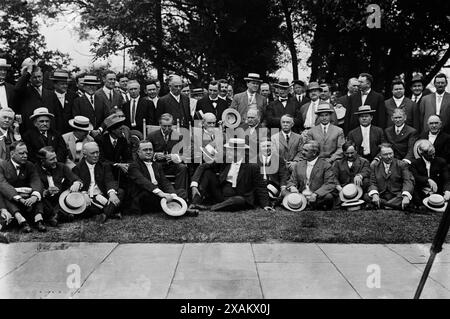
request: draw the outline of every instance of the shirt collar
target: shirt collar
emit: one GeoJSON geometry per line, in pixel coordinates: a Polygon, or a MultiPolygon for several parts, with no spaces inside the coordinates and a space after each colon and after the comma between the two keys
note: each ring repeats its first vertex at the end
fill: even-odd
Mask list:
{"type": "Polygon", "coordinates": [[[180,101],[180,95],[176,96],[171,92],[168,92],[176,99],[174,100],[180,101]]]}
{"type": "Polygon", "coordinates": [[[95,96],[93,95],[95,94],[91,95],[86,92],[84,93],[89,100],[90,100],[92,96],[92,98],[95,96]]]}
{"type": "Polygon", "coordinates": [[[209,95],[208,98],[212,101],[217,101],[218,99],[218,97],[215,98],[217,99],[212,99],[209,95]]]}
{"type": "Polygon", "coordinates": [[[363,95],[367,95],[371,92],[371,88],[370,88],[365,92],[367,93],[360,93],[363,95]]]}
{"type": "Polygon", "coordinates": [[[360,126],[362,130],[370,130],[371,124],[369,124],[369,125],[365,127],[366,126],[360,125],[360,126]]]}
{"type": "Polygon", "coordinates": [[[56,90],[55,93],[58,97],[65,97],[66,93],[58,93],[56,90]]]}
{"type": "Polygon", "coordinates": [[[315,158],[315,159],[311,161],[307,161],[307,165],[314,166],[316,163],[318,159],[318,157],[315,158]]]}
{"type": "Polygon", "coordinates": [[[433,134],[430,130],[429,132],[429,136],[436,136],[441,132],[439,131],[435,134],[433,134]]]}
{"type": "Polygon", "coordinates": [[[226,100],[226,96],[224,97],[223,97],[219,95],[218,94],[218,98],[223,99],[221,100],[226,100]]]}
{"type": "Polygon", "coordinates": [[[21,165],[17,163],[12,159],[11,160],[11,161],[16,170],[20,168],[21,165]]]}
{"type": "Polygon", "coordinates": [[[95,164],[91,164],[86,161],[86,163],[89,169],[94,169],[95,168],[95,164]]]}
{"type": "Polygon", "coordinates": [[[325,128],[328,130],[330,123],[326,124],[328,125],[323,125],[321,122],[320,126],[321,124],[322,130],[325,128]]]}
{"type": "Polygon", "coordinates": [[[112,90],[108,88],[105,86],[103,86],[103,90],[109,99],[109,94],[112,93],[112,90]]]}
{"type": "Polygon", "coordinates": [[[399,127],[395,126],[395,131],[397,132],[399,129],[401,133],[401,131],[402,131],[405,125],[405,122],[403,125],[399,127]]]}
{"type": "Polygon", "coordinates": [[[445,91],[441,94],[437,94],[439,93],[435,92],[436,96],[443,97],[445,93],[445,91]]]}
{"type": "Polygon", "coordinates": [[[404,96],[400,98],[399,99],[394,97],[393,98],[395,102],[401,103],[403,101],[404,97],[404,96]]]}
{"type": "Polygon", "coordinates": [[[389,168],[390,167],[392,163],[390,164],[388,164],[383,161],[383,164],[385,168],[389,168]]]}
{"type": "Polygon", "coordinates": [[[130,96],[130,99],[131,101],[136,100],[136,105],[138,103],[140,96],[139,94],[136,98],[131,98],[130,96]]]}
{"type": "Polygon", "coordinates": [[[288,136],[289,138],[292,132],[291,130],[289,133],[282,132],[284,135],[284,137],[288,136]]]}
{"type": "Polygon", "coordinates": [[[250,93],[248,90],[246,91],[248,96],[250,97],[255,96],[255,93],[250,93]]]}

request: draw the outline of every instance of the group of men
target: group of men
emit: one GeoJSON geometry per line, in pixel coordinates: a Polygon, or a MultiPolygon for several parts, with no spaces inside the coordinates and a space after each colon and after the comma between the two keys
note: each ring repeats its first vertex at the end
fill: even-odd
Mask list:
{"type": "Polygon", "coordinates": [[[405,96],[405,83],[398,79],[392,82],[392,98],[384,100],[383,95],[371,89],[373,77],[365,72],[348,80],[348,94],[336,99],[327,83],[279,80],[272,89],[254,72],[244,78],[248,90],[231,96],[227,80],[211,81],[206,92],[198,88],[192,91],[176,74],[169,78],[169,93],[158,97],[159,83],[153,82],[145,86],[143,95],[140,83],[109,71],[104,74],[102,81],[91,73],[77,79],[77,92],[68,91],[69,73],[63,70],[55,70],[50,77],[54,90],[43,87],[43,72],[30,60],[24,61],[18,81],[13,85],[3,81],[10,66],[5,59],[0,60],[0,234],[15,221],[23,232],[32,232],[32,226],[43,232],[61,222],[93,216],[101,223],[109,219],[121,219],[123,214],[140,214],[168,209],[166,204],[178,200],[190,205],[184,209],[184,215],[196,216],[200,210],[231,211],[261,207],[270,212],[280,203],[289,210],[298,211],[308,206],[312,209],[330,209],[339,205],[346,207],[359,207],[363,201],[369,206],[402,209],[427,207],[439,209],[450,199],[450,182],[448,177],[450,114],[450,94],[444,91],[448,80],[443,73],[434,78],[435,93],[424,90],[425,84],[420,76],[413,77],[411,99],[405,96]]]}

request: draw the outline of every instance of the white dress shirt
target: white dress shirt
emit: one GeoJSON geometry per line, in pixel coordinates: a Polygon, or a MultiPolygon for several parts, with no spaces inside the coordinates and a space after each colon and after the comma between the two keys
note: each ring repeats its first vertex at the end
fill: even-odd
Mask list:
{"type": "Polygon", "coordinates": [[[437,134],[432,134],[430,131],[428,135],[428,139],[433,145],[437,137],[437,134]]]}
{"type": "Polygon", "coordinates": [[[307,128],[307,129],[312,127],[315,126],[316,116],[315,112],[318,106],[319,102],[319,100],[315,101],[311,101],[310,105],[309,105],[304,124],[304,127],[307,128]]]}
{"type": "Polygon", "coordinates": [[[352,168],[354,162],[351,161],[347,161],[348,167],[351,168],[352,168]]]}
{"type": "Polygon", "coordinates": [[[328,135],[329,129],[329,124],[325,125],[321,124],[320,123],[322,131],[324,134],[325,136],[325,131],[328,135]]]}
{"type": "Polygon", "coordinates": [[[154,103],[155,108],[156,110],[158,99],[160,98],[157,96],[154,98],[150,100],[154,103]]]}
{"type": "Polygon", "coordinates": [[[370,93],[371,89],[369,88],[366,93],[361,93],[362,103],[362,105],[365,105],[365,102],[369,93],[370,93]]]}
{"type": "Polygon", "coordinates": [[[130,99],[130,118],[131,126],[136,126],[136,118],[134,118],[132,117],[133,113],[133,103],[135,103],[135,117],[136,115],[137,107],[140,96],[137,97],[133,99],[130,99]]]}
{"type": "Polygon", "coordinates": [[[419,101],[422,96],[422,92],[421,94],[417,96],[415,95],[412,96],[412,101],[416,103],[419,101]]]}
{"type": "Polygon", "coordinates": [[[309,184],[309,182],[312,170],[318,159],[318,157],[315,158],[315,159],[311,161],[307,161],[306,176],[307,180],[307,184],[309,184]]]}
{"type": "Polygon", "coordinates": [[[91,104],[92,108],[95,109],[95,97],[94,95],[90,95],[87,93],[85,93],[86,96],[88,100],[91,104]]]}
{"type": "Polygon", "coordinates": [[[113,90],[109,89],[105,86],[102,87],[104,88],[102,88],[108,99],[109,101],[111,97],[112,100],[113,94],[113,90]]]}
{"type": "Polygon", "coordinates": [[[429,179],[430,177],[430,172],[431,162],[427,160],[423,157],[422,157],[425,163],[426,168],[427,172],[427,175],[429,179]]]}
{"type": "Polygon", "coordinates": [[[178,102],[176,103],[180,103],[180,95],[175,96],[172,92],[169,93],[173,96],[171,97],[175,97],[173,98],[178,102]]]}
{"type": "Polygon", "coordinates": [[[398,99],[394,97],[393,98],[394,101],[398,109],[399,106],[400,108],[400,106],[402,103],[404,99],[404,95],[402,98],[398,99]]]}
{"type": "Polygon", "coordinates": [[[7,98],[6,89],[5,85],[0,85],[0,109],[9,107],[7,98]]]}
{"type": "Polygon", "coordinates": [[[365,127],[361,125],[360,124],[362,135],[362,142],[361,146],[363,147],[363,154],[366,155],[370,154],[371,150],[370,149],[370,131],[371,125],[365,127]]]}
{"type": "Polygon", "coordinates": [[[439,115],[440,115],[440,112],[443,99],[444,95],[445,92],[440,95],[436,92],[435,95],[436,93],[436,114],[439,115]]]}
{"type": "MultiPolygon", "coordinates": [[[[156,179],[152,165],[152,162],[150,162],[144,161],[145,164],[149,173],[152,184],[156,185],[157,187],[158,183],[156,179]]],[[[154,195],[155,194],[159,194],[158,193],[162,192],[161,189],[157,188],[153,190],[154,195]]]]}
{"type": "Polygon", "coordinates": [[[94,197],[95,195],[102,194],[102,193],[95,181],[95,163],[94,165],[87,162],[86,163],[89,170],[90,176],[90,183],[88,191],[88,193],[90,197],[94,197]]]}
{"type": "Polygon", "coordinates": [[[231,183],[233,188],[235,188],[237,184],[237,179],[242,161],[242,158],[241,160],[237,162],[233,162],[230,167],[230,169],[228,173],[227,178],[226,180],[231,183]]]}
{"type": "Polygon", "coordinates": [[[65,97],[66,93],[59,93],[55,91],[55,93],[57,97],[61,104],[62,108],[64,108],[65,104],[65,97]]]}
{"type": "Polygon", "coordinates": [[[267,178],[266,167],[269,166],[270,161],[271,157],[271,155],[269,156],[261,155],[262,159],[263,169],[263,177],[266,181],[267,178]]]}
{"type": "Polygon", "coordinates": [[[403,125],[399,127],[395,126],[395,132],[397,135],[400,134],[400,133],[403,129],[405,125],[404,123],[403,125]]]}

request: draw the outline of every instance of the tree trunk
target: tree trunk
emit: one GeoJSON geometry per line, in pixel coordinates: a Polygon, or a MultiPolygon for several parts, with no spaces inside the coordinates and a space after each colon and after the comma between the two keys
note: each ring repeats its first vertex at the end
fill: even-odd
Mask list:
{"type": "Polygon", "coordinates": [[[450,58],[450,47],[449,47],[442,58],[440,59],[430,72],[427,72],[429,73],[425,75],[424,80],[425,85],[427,85],[441,69],[447,62],[450,58]]]}
{"type": "Polygon", "coordinates": [[[162,65],[162,47],[163,35],[162,24],[161,5],[161,1],[163,0],[156,0],[155,3],[154,11],[156,26],[156,59],[155,63],[157,70],[157,75],[159,82],[160,80],[161,86],[164,82],[164,73],[162,65]]]}
{"type": "Polygon", "coordinates": [[[286,22],[287,30],[286,40],[291,56],[292,67],[293,73],[293,78],[295,79],[299,79],[298,68],[298,61],[295,42],[294,39],[293,29],[292,24],[291,13],[289,9],[288,0],[280,0],[283,10],[286,22]]]}

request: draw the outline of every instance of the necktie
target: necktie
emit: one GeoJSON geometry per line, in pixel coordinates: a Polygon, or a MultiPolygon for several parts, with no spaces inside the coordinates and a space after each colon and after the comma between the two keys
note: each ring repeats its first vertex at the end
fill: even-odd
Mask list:
{"type": "Polygon", "coordinates": [[[112,94],[112,90],[110,90],[109,95],[109,99],[111,102],[113,98],[112,94]]]}
{"type": "Polygon", "coordinates": [[[94,100],[93,95],[90,95],[90,102],[93,107],[94,107],[94,100]]]}
{"type": "Polygon", "coordinates": [[[113,148],[115,148],[117,144],[117,139],[114,139],[112,143],[113,148]]]}
{"type": "Polygon", "coordinates": [[[286,135],[286,143],[289,147],[289,139],[290,139],[289,135],[286,135]]]}
{"type": "Polygon", "coordinates": [[[396,127],[396,134],[399,135],[401,131],[399,127],[396,127]]]}
{"type": "Polygon", "coordinates": [[[136,101],[134,98],[133,101],[131,115],[131,123],[134,127],[136,124],[135,120],[136,112],[136,101]]]}
{"type": "Polygon", "coordinates": [[[385,172],[387,176],[389,173],[389,166],[387,165],[385,165],[385,172]]]}
{"type": "Polygon", "coordinates": [[[324,136],[326,136],[327,132],[327,127],[325,126],[324,125],[323,130],[324,136]]]}
{"type": "Polygon", "coordinates": [[[164,136],[165,143],[169,142],[168,141],[168,136],[170,135],[166,134],[164,136]]]}

